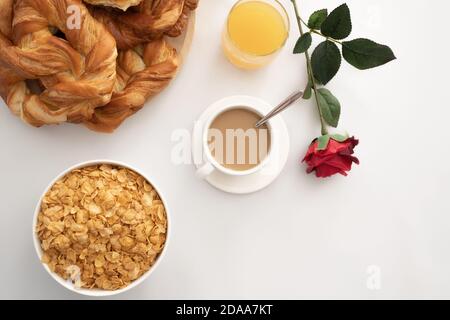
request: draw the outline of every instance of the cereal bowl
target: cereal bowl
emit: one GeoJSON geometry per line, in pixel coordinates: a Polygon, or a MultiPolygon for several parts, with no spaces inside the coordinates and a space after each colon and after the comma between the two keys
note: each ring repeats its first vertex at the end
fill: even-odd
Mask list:
{"type": "Polygon", "coordinates": [[[166,251],[170,236],[171,223],[167,203],[160,191],[151,179],[140,170],[120,162],[107,160],[95,160],[81,163],[69,168],[57,176],[44,191],[36,207],[33,219],[33,240],[37,255],[43,266],[54,280],[69,290],[84,295],[97,297],[114,295],[125,292],[145,281],[160,263],[166,251]]]}

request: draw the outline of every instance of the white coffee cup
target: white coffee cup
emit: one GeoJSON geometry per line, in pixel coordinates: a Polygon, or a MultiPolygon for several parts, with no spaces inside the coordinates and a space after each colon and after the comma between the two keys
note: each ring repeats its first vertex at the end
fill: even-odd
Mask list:
{"type": "Polygon", "coordinates": [[[197,177],[204,179],[216,171],[232,176],[244,176],[253,174],[262,171],[273,158],[274,154],[273,150],[277,148],[278,138],[276,132],[274,131],[270,119],[266,124],[268,128],[268,132],[270,137],[271,145],[265,158],[256,166],[247,170],[233,170],[225,167],[217,161],[211,152],[208,144],[209,130],[214,120],[221,114],[232,109],[246,109],[255,113],[262,117],[272,109],[272,106],[263,100],[249,96],[234,96],[225,98],[213,104],[208,110],[210,110],[207,120],[202,123],[197,124],[195,130],[201,130],[202,144],[202,161],[196,173],[197,177]]]}

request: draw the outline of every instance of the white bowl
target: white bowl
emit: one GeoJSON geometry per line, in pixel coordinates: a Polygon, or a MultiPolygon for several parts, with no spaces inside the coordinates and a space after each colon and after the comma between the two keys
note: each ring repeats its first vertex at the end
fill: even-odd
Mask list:
{"type": "Polygon", "coordinates": [[[143,173],[143,171],[124,163],[108,160],[93,160],[78,164],[67,169],[57,176],[49,185],[42,194],[36,207],[33,219],[33,240],[35,249],[40,262],[53,279],[64,287],[72,291],[82,295],[98,297],[116,295],[127,291],[135,287],[145,281],[156,268],[164,256],[168,245],[171,233],[171,221],[167,204],[160,190],[154,183],[154,179],[149,179],[147,175],[143,173]],[[153,187],[157,192],[165,208],[167,219],[167,224],[166,241],[163,249],[157,258],[156,261],[147,272],[124,288],[117,290],[108,290],[94,289],[76,288],[72,283],[70,279],[66,281],[57,274],[51,271],[49,267],[41,261],[43,253],[41,247],[36,231],[37,222],[38,216],[43,198],[55,183],[64,176],[73,170],[89,166],[98,165],[100,164],[106,164],[123,167],[134,171],[146,179],[153,187]]]}

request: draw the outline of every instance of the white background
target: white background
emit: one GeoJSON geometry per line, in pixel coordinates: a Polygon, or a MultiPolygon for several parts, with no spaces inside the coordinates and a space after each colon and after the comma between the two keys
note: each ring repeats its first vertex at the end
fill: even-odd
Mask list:
{"type": "MultiPolygon", "coordinates": [[[[256,72],[240,72],[226,61],[220,50],[220,33],[233,0],[202,0],[198,12],[197,28],[191,52],[181,72],[175,82],[112,135],[95,134],[80,126],[66,125],[36,129],[23,124],[0,102],[0,258],[0,298],[81,298],[60,286],[47,275],[37,259],[32,245],[31,228],[33,210],[44,188],[61,171],[76,163],[97,158],[108,158],[127,162],[143,169],[158,182],[170,205],[174,222],[172,240],[166,257],[150,279],[118,299],[216,298],[450,298],[450,273],[449,131],[447,127],[450,117],[448,74],[450,70],[447,19],[450,3],[443,1],[348,0],[355,26],[352,37],[365,36],[392,47],[399,60],[378,69],[361,72],[344,63],[339,75],[328,85],[344,105],[339,129],[355,135],[361,140],[356,152],[361,161],[347,178],[337,176],[323,181],[305,173],[305,166],[298,163],[309,143],[320,132],[315,106],[310,102],[298,103],[283,115],[289,128],[292,146],[285,170],[273,184],[257,194],[242,196],[225,194],[196,179],[193,167],[186,165],[176,166],[171,162],[172,132],[177,129],[192,129],[195,120],[208,105],[226,96],[244,94],[260,97],[274,104],[298,88],[303,88],[306,82],[304,57],[290,54],[298,34],[296,25],[292,23],[290,40],[278,59],[267,68],[256,72]],[[368,268],[373,264],[381,269],[381,290],[371,290],[367,288],[368,268]]],[[[342,2],[302,0],[299,4],[306,18],[314,9],[335,7],[342,2]]],[[[290,1],[284,0],[287,9],[292,13],[290,1]]]]}

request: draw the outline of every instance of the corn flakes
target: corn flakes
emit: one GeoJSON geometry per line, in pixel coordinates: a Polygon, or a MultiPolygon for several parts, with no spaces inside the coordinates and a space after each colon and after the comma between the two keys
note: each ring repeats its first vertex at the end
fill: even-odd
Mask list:
{"type": "Polygon", "coordinates": [[[50,269],[64,279],[71,279],[75,287],[113,290],[122,289],[140,277],[152,267],[165,245],[167,232],[167,218],[164,206],[155,189],[141,176],[135,172],[126,168],[110,165],[96,165],[74,170],[55,183],[43,198],[38,218],[36,231],[43,251],[42,262],[48,265],[50,269]]]}

